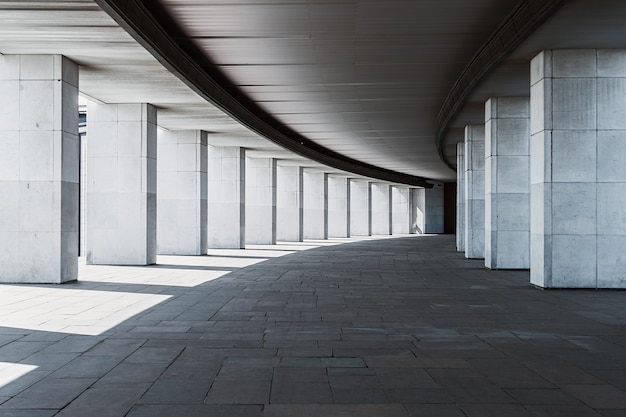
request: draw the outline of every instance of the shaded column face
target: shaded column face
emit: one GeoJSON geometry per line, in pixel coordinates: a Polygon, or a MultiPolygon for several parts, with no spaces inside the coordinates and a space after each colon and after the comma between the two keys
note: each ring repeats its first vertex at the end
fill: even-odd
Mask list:
{"type": "Polygon", "coordinates": [[[303,171],[302,167],[294,166],[284,166],[278,163],[276,172],[277,188],[276,192],[277,200],[277,217],[276,221],[277,241],[303,241],[303,171]]]}
{"type": "Polygon", "coordinates": [[[156,263],[157,238],[156,234],[157,174],[157,145],[156,108],[148,104],[105,104],[89,103],[87,117],[87,132],[89,139],[87,166],[87,229],[86,233],[87,263],[94,264],[146,265],[156,263]]]}
{"type": "Polygon", "coordinates": [[[465,182],[464,178],[465,170],[464,143],[461,142],[456,145],[457,153],[457,194],[456,227],[456,247],[458,252],[465,252],[465,198],[464,194],[465,188],[465,182]]]}
{"type": "Polygon", "coordinates": [[[391,234],[390,197],[390,187],[388,184],[374,183],[370,183],[371,203],[371,233],[374,235],[387,235],[391,234]]]}
{"type": "Polygon", "coordinates": [[[465,184],[465,257],[479,259],[484,257],[485,225],[485,207],[484,203],[485,185],[485,162],[484,125],[470,125],[465,127],[465,146],[464,150],[465,160],[465,172],[464,176],[465,184]]]}
{"type": "Polygon", "coordinates": [[[530,181],[529,177],[530,165],[529,99],[522,97],[501,97],[488,100],[485,105],[486,122],[485,127],[485,250],[485,267],[492,268],[525,269],[530,268],[530,181]]]}
{"type": "Polygon", "coordinates": [[[327,218],[327,178],[325,173],[314,170],[304,169],[303,174],[303,207],[304,239],[328,239],[327,218]]]}
{"type": "Polygon", "coordinates": [[[626,50],[556,50],[542,52],[531,61],[531,283],[543,287],[570,288],[625,288],[624,271],[626,267],[626,259],[623,254],[626,243],[626,217],[623,213],[626,199],[626,103],[623,98],[626,87],[626,50]]]}
{"type": "Polygon", "coordinates": [[[341,238],[348,237],[348,208],[349,206],[347,184],[348,186],[348,178],[344,177],[331,176],[328,176],[328,237],[341,238]]]}
{"type": "Polygon", "coordinates": [[[206,254],[207,244],[207,133],[199,130],[179,131],[158,130],[158,152],[159,158],[157,188],[157,216],[158,250],[159,254],[186,255],[201,255],[206,254]]]}
{"type": "Polygon", "coordinates": [[[371,236],[370,221],[370,209],[369,186],[368,181],[364,180],[350,179],[350,232],[351,236],[371,236]]]}
{"type": "Polygon", "coordinates": [[[407,234],[411,233],[411,226],[410,215],[411,211],[410,194],[410,188],[404,187],[393,186],[391,190],[392,194],[392,234],[407,234]]]}
{"type": "Polygon", "coordinates": [[[78,87],[78,66],[61,55],[1,55],[0,60],[0,84],[2,88],[0,95],[0,193],[0,282],[35,283],[60,283],[77,279],[79,188],[78,87]]]}
{"type": "Polygon", "coordinates": [[[223,147],[209,146],[208,171],[208,248],[245,248],[245,149],[238,147],[223,147]]]}
{"type": "Polygon", "coordinates": [[[246,167],[245,171],[246,175],[245,188],[246,186],[246,243],[251,244],[276,244],[277,191],[276,182],[276,173],[277,171],[276,160],[272,158],[252,158],[245,158],[246,167]]]}

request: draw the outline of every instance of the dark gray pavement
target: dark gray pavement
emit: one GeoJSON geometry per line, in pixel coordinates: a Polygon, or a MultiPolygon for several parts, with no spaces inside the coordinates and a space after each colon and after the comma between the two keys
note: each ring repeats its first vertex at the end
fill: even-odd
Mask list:
{"type": "Polygon", "coordinates": [[[480,260],[467,260],[454,250],[453,236],[413,236],[394,238],[309,243],[322,246],[306,250],[306,244],[281,245],[242,251],[213,251],[206,257],[160,257],[156,267],[111,267],[81,266],[81,282],[62,286],[0,286],[0,417],[97,416],[153,417],[158,416],[291,417],[336,416],[383,417],[547,417],[626,416],[626,292],[581,290],[541,291],[529,285],[528,271],[488,271],[480,260]]]}

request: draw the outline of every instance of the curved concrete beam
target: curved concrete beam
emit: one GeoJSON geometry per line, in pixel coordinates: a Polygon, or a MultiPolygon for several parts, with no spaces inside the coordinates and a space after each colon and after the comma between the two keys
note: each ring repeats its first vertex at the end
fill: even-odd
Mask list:
{"type": "Polygon", "coordinates": [[[445,158],[443,151],[443,143],[450,124],[460,110],[471,93],[484,78],[493,70],[512,52],[537,28],[567,0],[522,0],[500,26],[496,30],[485,44],[480,48],[458,78],[446,98],[436,120],[436,134],[435,138],[438,153],[441,160],[453,170],[457,171],[453,164],[445,158]]]}
{"type": "Polygon", "coordinates": [[[433,187],[425,178],[406,174],[370,165],[345,156],[319,145],[288,128],[250,101],[239,91],[227,91],[222,86],[225,78],[211,61],[193,43],[180,41],[182,31],[165,11],[158,1],[124,0],[96,0],[94,1],[166,68],[202,97],[251,130],[284,148],[295,153],[334,168],[360,175],[386,181],[428,188],[433,187]]]}

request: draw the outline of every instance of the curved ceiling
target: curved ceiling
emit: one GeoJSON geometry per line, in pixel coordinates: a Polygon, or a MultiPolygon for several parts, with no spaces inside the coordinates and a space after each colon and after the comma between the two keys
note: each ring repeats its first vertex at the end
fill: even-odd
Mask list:
{"type": "Polygon", "coordinates": [[[321,166],[301,156],[305,155],[336,169],[396,182],[421,185],[424,178],[443,181],[454,180],[454,149],[465,124],[483,122],[483,101],[492,96],[528,95],[528,61],[543,48],[626,48],[626,2],[619,0],[253,0],[73,0],[56,2],[24,0],[0,2],[0,54],[55,53],[66,55],[80,65],[81,93],[102,102],[150,102],[159,108],[159,126],[170,129],[202,129],[210,132],[212,144],[244,146],[254,155],[269,155],[307,166],[321,166]],[[522,4],[538,10],[551,2],[557,10],[546,22],[521,37],[504,55],[479,62],[483,70],[464,94],[452,100],[455,106],[442,135],[436,119],[448,97],[453,96],[466,69],[492,36],[522,4]],[[208,93],[204,94],[184,73],[192,65],[208,93]],[[184,51],[190,60],[172,72],[171,56],[184,51]],[[253,116],[244,126],[230,118],[240,112],[253,116]],[[160,38],[171,42],[158,51],[146,41],[160,38]],[[139,33],[151,19],[155,24],[150,31],[139,33]],[[257,133],[279,140],[265,141],[257,133]],[[211,94],[222,97],[209,103],[211,94]],[[113,20],[101,7],[117,19],[113,20]]]}

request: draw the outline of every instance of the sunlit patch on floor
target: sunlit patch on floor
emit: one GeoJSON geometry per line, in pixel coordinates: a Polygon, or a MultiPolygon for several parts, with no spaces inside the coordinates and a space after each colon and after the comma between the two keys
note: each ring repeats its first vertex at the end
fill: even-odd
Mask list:
{"type": "Polygon", "coordinates": [[[5,362],[0,362],[0,388],[1,388],[22,377],[26,375],[39,367],[32,365],[20,364],[5,362]]]}

